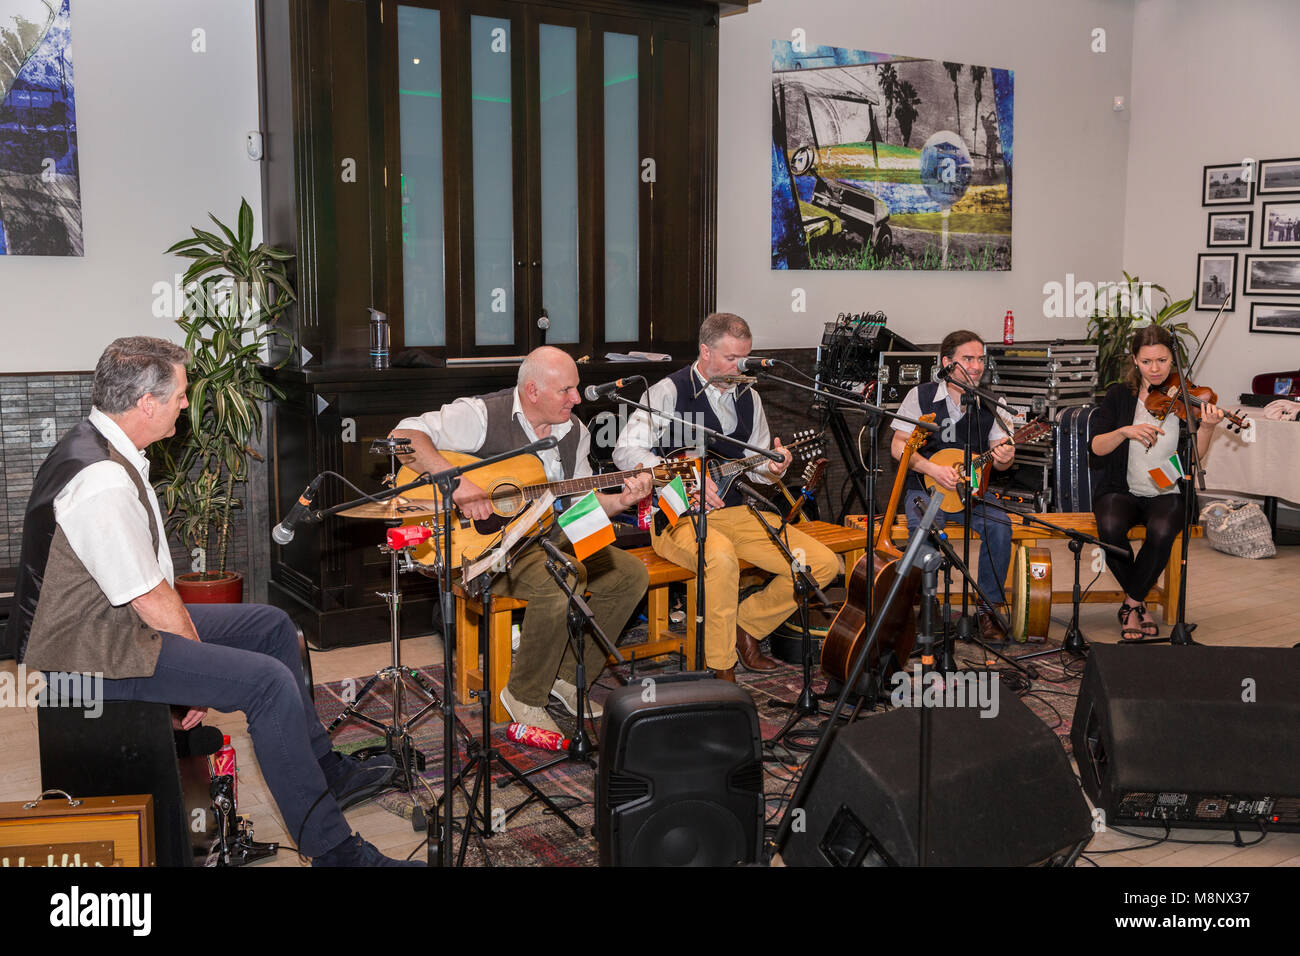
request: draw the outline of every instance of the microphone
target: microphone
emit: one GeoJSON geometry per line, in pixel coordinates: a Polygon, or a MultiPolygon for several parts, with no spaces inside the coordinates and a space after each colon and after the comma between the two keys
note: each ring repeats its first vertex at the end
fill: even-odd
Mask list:
{"type": "Polygon", "coordinates": [[[632,382],[638,380],[644,383],[646,379],[640,375],[633,375],[610,382],[598,385],[588,385],[584,391],[584,397],[589,401],[596,401],[608,396],[632,382]]]}
{"type": "Polygon", "coordinates": [[[757,491],[754,487],[742,479],[737,478],[734,482],[735,486],[748,501],[757,508],[779,514],[781,513],[770,500],[757,491]]]}
{"type": "Polygon", "coordinates": [[[559,439],[553,435],[549,435],[532,443],[523,449],[524,453],[530,453],[554,448],[559,444],[559,439]]]}
{"type": "Polygon", "coordinates": [[[289,544],[294,538],[296,525],[314,520],[310,506],[316,495],[319,486],[324,477],[323,473],[314,478],[283,520],[273,528],[272,535],[274,541],[281,546],[289,544]]]}
{"type": "Polygon", "coordinates": [[[206,756],[217,753],[223,746],[224,735],[218,728],[208,725],[201,724],[187,732],[181,732],[176,735],[177,757],[206,756]]]}
{"type": "Polygon", "coordinates": [[[542,538],[541,542],[544,549],[551,559],[563,565],[568,572],[576,576],[578,575],[578,569],[565,553],[563,552],[547,538],[542,538]]]}
{"type": "Polygon", "coordinates": [[[954,362],[940,368],[935,373],[935,379],[938,381],[947,381],[956,371],[960,367],[954,362]]]}
{"type": "Polygon", "coordinates": [[[747,372],[753,369],[773,368],[781,362],[777,359],[765,358],[743,357],[737,361],[737,369],[742,372],[747,372]]]}

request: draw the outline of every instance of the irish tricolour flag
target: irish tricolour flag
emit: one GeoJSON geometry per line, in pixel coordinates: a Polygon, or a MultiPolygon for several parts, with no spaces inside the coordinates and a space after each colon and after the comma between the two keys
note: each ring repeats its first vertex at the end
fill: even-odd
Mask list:
{"type": "Polygon", "coordinates": [[[690,507],[681,475],[676,475],[672,481],[662,489],[658,501],[658,506],[667,517],[670,526],[675,526],[680,517],[690,507]]]}
{"type": "Polygon", "coordinates": [[[1183,470],[1179,456],[1175,453],[1157,468],[1149,469],[1149,475],[1158,488],[1165,489],[1173,487],[1177,481],[1183,477],[1183,470]]]}
{"type": "Polygon", "coordinates": [[[576,557],[581,561],[615,540],[615,532],[609,519],[593,491],[581,498],[559,516],[558,521],[561,528],[573,545],[576,557]]]}

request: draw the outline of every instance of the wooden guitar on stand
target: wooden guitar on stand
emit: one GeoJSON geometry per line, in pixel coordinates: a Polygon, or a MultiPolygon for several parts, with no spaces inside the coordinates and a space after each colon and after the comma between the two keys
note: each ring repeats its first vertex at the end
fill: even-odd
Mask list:
{"type": "MultiPolygon", "coordinates": [[[[821,664],[826,677],[842,682],[847,682],[854,661],[867,637],[871,623],[866,618],[868,588],[873,596],[872,606],[878,614],[896,577],[902,554],[892,543],[891,532],[901,498],[911,456],[927,439],[926,429],[916,427],[912,433],[900,458],[897,476],[871,553],[860,559],[847,579],[845,604],[832,623],[823,646],[821,664]]],[[[920,586],[920,569],[913,567],[879,631],[879,636],[868,665],[872,671],[876,669],[882,653],[891,650],[899,667],[905,666],[915,642],[916,632],[915,600],[920,586]]],[[[922,416],[922,421],[934,421],[935,414],[922,416]]]]}

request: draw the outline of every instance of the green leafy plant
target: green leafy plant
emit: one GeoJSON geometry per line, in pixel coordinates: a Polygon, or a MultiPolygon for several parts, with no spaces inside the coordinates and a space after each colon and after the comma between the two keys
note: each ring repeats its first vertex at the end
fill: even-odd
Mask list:
{"type": "Polygon", "coordinates": [[[1144,283],[1139,277],[1123,272],[1125,283],[1113,283],[1098,287],[1094,314],[1089,320],[1087,342],[1098,345],[1098,381],[1101,389],[1121,381],[1128,367],[1132,334],[1137,329],[1153,324],[1165,327],[1171,334],[1178,348],[1180,360],[1185,368],[1189,358],[1188,339],[1199,345],[1199,338],[1186,322],[1174,321],[1177,317],[1187,312],[1192,303],[1191,297],[1174,301],[1164,287],[1153,283],[1144,283]]]}
{"type": "Polygon", "coordinates": [[[296,296],[287,270],[294,254],[262,243],[253,247],[253,213],[246,200],[242,200],[234,230],[210,214],[220,234],[194,228],[192,236],[171,246],[166,253],[192,260],[183,277],[185,304],[177,323],[185,334],[184,345],[192,357],[189,367],[188,414],[180,418],[175,436],[154,446],[155,487],[166,509],[168,530],[178,532],[189,547],[202,549],[207,578],[226,572],[232,513],[244,507],[237,488],[247,481],[250,458],[262,459],[253,446],[262,435],[262,402],[283,393],[263,376],[265,346],[273,336],[291,337],[276,324],[296,296]]]}

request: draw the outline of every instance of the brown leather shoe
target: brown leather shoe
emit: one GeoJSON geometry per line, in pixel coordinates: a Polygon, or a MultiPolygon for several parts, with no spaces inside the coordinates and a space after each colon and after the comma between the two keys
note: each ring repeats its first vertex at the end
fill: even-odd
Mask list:
{"type": "Polygon", "coordinates": [[[987,612],[979,612],[978,617],[978,623],[980,638],[986,642],[1003,642],[1008,639],[1008,635],[993,615],[987,612]]]}
{"type": "Polygon", "coordinates": [[[736,638],[736,649],[740,662],[750,671],[768,671],[775,670],[780,666],[778,662],[762,654],[758,643],[754,638],[737,625],[736,638]]]}
{"type": "Polygon", "coordinates": [[[734,674],[734,664],[733,667],[724,670],[718,669],[713,669],[714,677],[717,679],[726,681],[735,684],[736,680],[734,674]]]}

